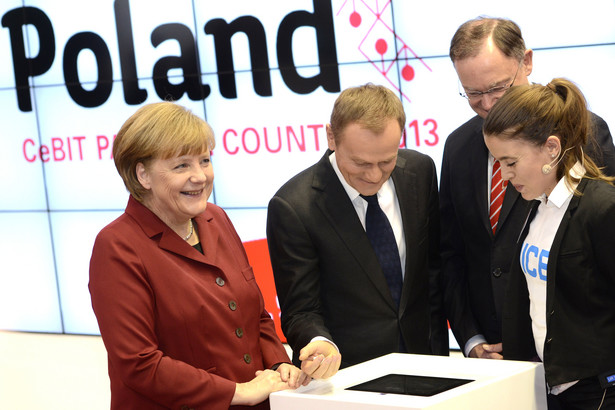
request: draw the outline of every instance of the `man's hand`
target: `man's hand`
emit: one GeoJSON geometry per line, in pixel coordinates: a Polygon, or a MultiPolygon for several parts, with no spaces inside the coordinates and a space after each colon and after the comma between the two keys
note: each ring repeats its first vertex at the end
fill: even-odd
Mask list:
{"type": "Polygon", "coordinates": [[[503,359],[503,356],[501,355],[502,349],[502,343],[492,344],[488,344],[479,344],[472,349],[470,353],[469,357],[477,358],[494,359],[503,359]]]}
{"type": "Polygon", "coordinates": [[[317,379],[325,379],[334,375],[339,369],[341,362],[341,355],[333,344],[326,341],[319,340],[310,343],[301,349],[299,359],[301,362],[301,370],[310,377],[317,379]]]}

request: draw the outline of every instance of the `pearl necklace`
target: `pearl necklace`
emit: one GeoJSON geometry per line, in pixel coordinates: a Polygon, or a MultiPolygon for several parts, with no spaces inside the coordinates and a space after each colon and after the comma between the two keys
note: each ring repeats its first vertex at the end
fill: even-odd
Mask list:
{"type": "Polygon", "coordinates": [[[183,238],[185,242],[186,241],[189,240],[193,234],[194,230],[194,226],[192,221],[190,218],[190,230],[189,234],[185,237],[183,238]]]}

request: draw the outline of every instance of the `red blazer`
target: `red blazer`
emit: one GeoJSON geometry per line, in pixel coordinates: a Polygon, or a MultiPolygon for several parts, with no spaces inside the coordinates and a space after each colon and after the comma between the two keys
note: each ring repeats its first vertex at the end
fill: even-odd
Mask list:
{"type": "Polygon", "coordinates": [[[249,381],[255,377],[255,372],[289,360],[284,348],[276,335],[273,322],[264,307],[264,302],[242,244],[227,215],[216,205],[208,204],[206,212],[194,218],[204,252],[200,253],[181,238],[142,204],[130,197],[125,213],[102,230],[96,238],[90,263],[90,289],[92,304],[107,352],[111,392],[111,409],[193,408],[228,409],[235,390],[235,383],[249,381]]]}

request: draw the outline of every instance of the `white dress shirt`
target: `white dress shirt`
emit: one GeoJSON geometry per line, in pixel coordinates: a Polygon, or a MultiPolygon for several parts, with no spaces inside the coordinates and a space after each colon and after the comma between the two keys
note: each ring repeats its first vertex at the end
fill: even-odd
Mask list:
{"type": "MultiPolygon", "coordinates": [[[[402,280],[405,274],[406,251],[405,236],[403,228],[402,220],[399,202],[396,194],[393,180],[390,176],[377,193],[379,205],[387,217],[392,228],[397,244],[399,252],[402,271],[402,280]]],[[[334,170],[352,203],[364,229],[367,209],[367,201],[360,197],[360,193],[347,183],[338,166],[335,157],[335,152],[328,156],[334,170]]]]}
{"type": "MultiPolygon", "coordinates": [[[[540,202],[535,216],[530,225],[528,234],[524,241],[520,255],[520,264],[526,280],[530,299],[530,314],[536,350],[540,358],[544,361],[544,345],[547,331],[546,322],[547,268],[550,252],[555,236],[572,198],[578,183],[569,186],[562,177],[548,197],[544,194],[537,198],[540,202]]],[[[569,173],[579,179],[586,171],[578,161],[569,173]]],[[[551,393],[557,395],[577,382],[576,381],[551,387],[551,393]]]]}

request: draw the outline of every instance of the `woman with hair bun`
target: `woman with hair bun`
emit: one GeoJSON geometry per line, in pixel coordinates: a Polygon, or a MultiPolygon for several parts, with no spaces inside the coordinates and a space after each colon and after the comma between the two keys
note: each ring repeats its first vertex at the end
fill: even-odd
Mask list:
{"type": "Polygon", "coordinates": [[[527,220],[518,241],[518,257],[514,260],[503,313],[503,354],[505,359],[524,360],[541,360],[545,364],[549,409],[615,409],[615,387],[609,386],[609,380],[615,379],[615,256],[613,245],[615,234],[615,188],[612,184],[613,178],[605,176],[583,149],[592,143],[593,132],[585,98],[577,86],[566,79],[556,78],[545,86],[537,84],[512,87],[491,109],[483,126],[484,139],[489,151],[502,165],[502,178],[512,184],[525,200],[532,200],[527,220]]]}

